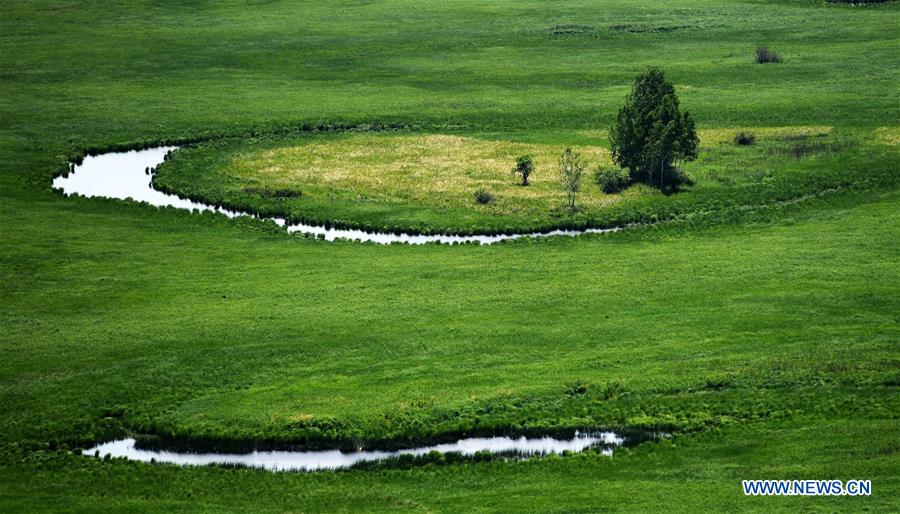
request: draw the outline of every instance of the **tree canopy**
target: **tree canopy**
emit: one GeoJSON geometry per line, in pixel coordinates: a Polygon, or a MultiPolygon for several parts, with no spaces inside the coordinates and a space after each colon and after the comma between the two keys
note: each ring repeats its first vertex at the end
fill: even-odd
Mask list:
{"type": "Polygon", "coordinates": [[[522,155],[516,159],[516,165],[512,172],[521,174],[522,178],[522,186],[528,186],[528,178],[534,169],[533,158],[529,155],[522,155]]]}
{"type": "Polygon", "coordinates": [[[624,106],[619,110],[616,120],[610,131],[611,148],[614,161],[622,168],[628,168],[632,181],[643,182],[662,188],[674,188],[684,180],[676,165],[679,160],[689,161],[696,158],[699,141],[693,119],[688,112],[681,113],[674,86],[667,79],[660,69],[652,68],[638,76],[624,106]]]}

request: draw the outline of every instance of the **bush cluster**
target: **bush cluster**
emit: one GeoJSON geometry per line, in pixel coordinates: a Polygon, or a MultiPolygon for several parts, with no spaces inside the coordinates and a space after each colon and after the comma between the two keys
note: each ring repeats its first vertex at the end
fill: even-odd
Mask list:
{"type": "Polygon", "coordinates": [[[734,139],[735,144],[742,146],[746,146],[755,144],[756,138],[754,134],[747,132],[740,131],[742,132],[737,133],[734,139]]]}
{"type": "Polygon", "coordinates": [[[761,46],[756,49],[755,54],[755,58],[756,62],[760,64],[767,63],[777,63],[781,62],[781,58],[779,54],[775,52],[768,49],[767,47],[761,46]]]}
{"type": "Polygon", "coordinates": [[[475,201],[479,204],[484,205],[492,203],[494,200],[494,196],[489,192],[483,189],[477,189],[474,194],[475,201]]]}
{"type": "Polygon", "coordinates": [[[630,185],[630,177],[627,169],[601,166],[596,169],[594,176],[595,181],[600,187],[605,194],[614,194],[620,192],[630,185]]]}

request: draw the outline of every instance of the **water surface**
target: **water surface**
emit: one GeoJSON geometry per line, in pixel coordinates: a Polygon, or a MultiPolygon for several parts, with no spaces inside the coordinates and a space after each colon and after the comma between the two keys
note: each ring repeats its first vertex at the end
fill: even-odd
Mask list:
{"type": "Polygon", "coordinates": [[[218,453],[214,452],[196,453],[137,448],[135,439],[123,439],[101,444],[85,451],[84,455],[103,458],[108,455],[113,458],[123,457],[135,461],[168,463],[186,466],[219,465],[240,465],[274,471],[309,471],[347,468],[362,462],[376,461],[399,457],[403,455],[420,456],[433,452],[445,454],[453,452],[468,455],[486,451],[493,453],[512,453],[520,456],[558,454],[565,451],[580,452],[589,447],[600,446],[604,455],[612,455],[613,448],[622,444],[625,440],[611,431],[591,434],[576,433],[572,439],[509,437],[467,438],[451,443],[390,451],[367,451],[343,452],[336,450],[302,451],[255,451],[248,453],[218,453]]]}

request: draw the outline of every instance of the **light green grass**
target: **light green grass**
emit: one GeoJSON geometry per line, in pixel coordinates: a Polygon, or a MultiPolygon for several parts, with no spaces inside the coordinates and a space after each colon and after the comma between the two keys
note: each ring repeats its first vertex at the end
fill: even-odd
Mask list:
{"type": "Polygon", "coordinates": [[[900,162],[900,152],[891,137],[897,128],[837,130],[827,126],[756,128],[757,144],[739,147],[733,140],[738,128],[700,130],[700,159],[681,164],[692,183],[678,194],[665,196],[644,184],[637,184],[618,194],[604,194],[592,176],[597,167],[612,167],[604,130],[548,134],[549,141],[567,140],[582,143],[573,147],[583,155],[586,164],[574,213],[568,208],[556,169],[562,145],[525,143],[512,136],[478,134],[474,137],[398,132],[371,132],[210,142],[181,150],[157,169],[153,185],[170,192],[209,203],[306,222],[389,232],[397,230],[430,233],[469,233],[528,232],[558,228],[607,227],[684,217],[704,211],[753,207],[799,198],[824,190],[856,185],[868,181],[891,181],[900,162]],[[517,155],[532,154],[536,168],[527,187],[511,171],[517,155]],[[478,189],[492,193],[493,202],[479,205],[473,196],[478,189]]]}

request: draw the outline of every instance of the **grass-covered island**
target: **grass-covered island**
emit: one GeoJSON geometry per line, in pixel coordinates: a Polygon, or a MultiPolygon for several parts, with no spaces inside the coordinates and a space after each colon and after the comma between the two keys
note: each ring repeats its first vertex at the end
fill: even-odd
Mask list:
{"type": "Polygon", "coordinates": [[[889,512],[900,510],[900,244],[900,53],[900,8],[896,2],[734,1],[386,2],[8,2],[0,6],[0,502],[2,512],[628,511],[889,512]],[[87,154],[178,144],[182,146],[147,176],[160,191],[290,221],[388,232],[490,234],[573,228],[628,227],[611,234],[518,239],[494,245],[380,245],[299,237],[270,222],[150,206],[128,200],[63,196],[50,182],[87,154]],[[547,456],[429,454],[334,471],[273,472],[234,466],[189,467],[82,455],[93,445],[127,437],[172,450],[389,449],[497,434],[566,437],[575,431],[612,430],[631,439],[608,456],[598,448],[547,456]],[[745,496],[740,482],[749,479],[872,481],[868,496],[745,496]],[[647,76],[659,95],[651,104],[633,93],[647,76]]]}
{"type": "Polygon", "coordinates": [[[163,190],[213,204],[310,223],[325,224],[387,232],[484,234],[531,232],[556,228],[609,227],[760,208],[837,188],[853,187],[873,181],[893,181],[899,160],[894,140],[900,136],[900,129],[889,127],[870,129],[825,126],[755,127],[753,146],[734,142],[741,128],[699,130],[702,143],[698,160],[680,166],[691,184],[679,187],[680,194],[665,194],[651,183],[626,184],[620,192],[604,193],[597,173],[613,167],[605,130],[543,134],[550,141],[579,141],[570,148],[581,155],[585,165],[574,212],[567,206],[557,170],[562,144],[522,142],[542,134],[491,134],[449,135],[390,130],[295,136],[211,141],[181,150],[157,169],[153,185],[163,190]],[[535,166],[526,187],[512,171],[519,155],[531,155],[535,166]],[[477,192],[488,192],[488,201],[478,201],[477,192]]]}

